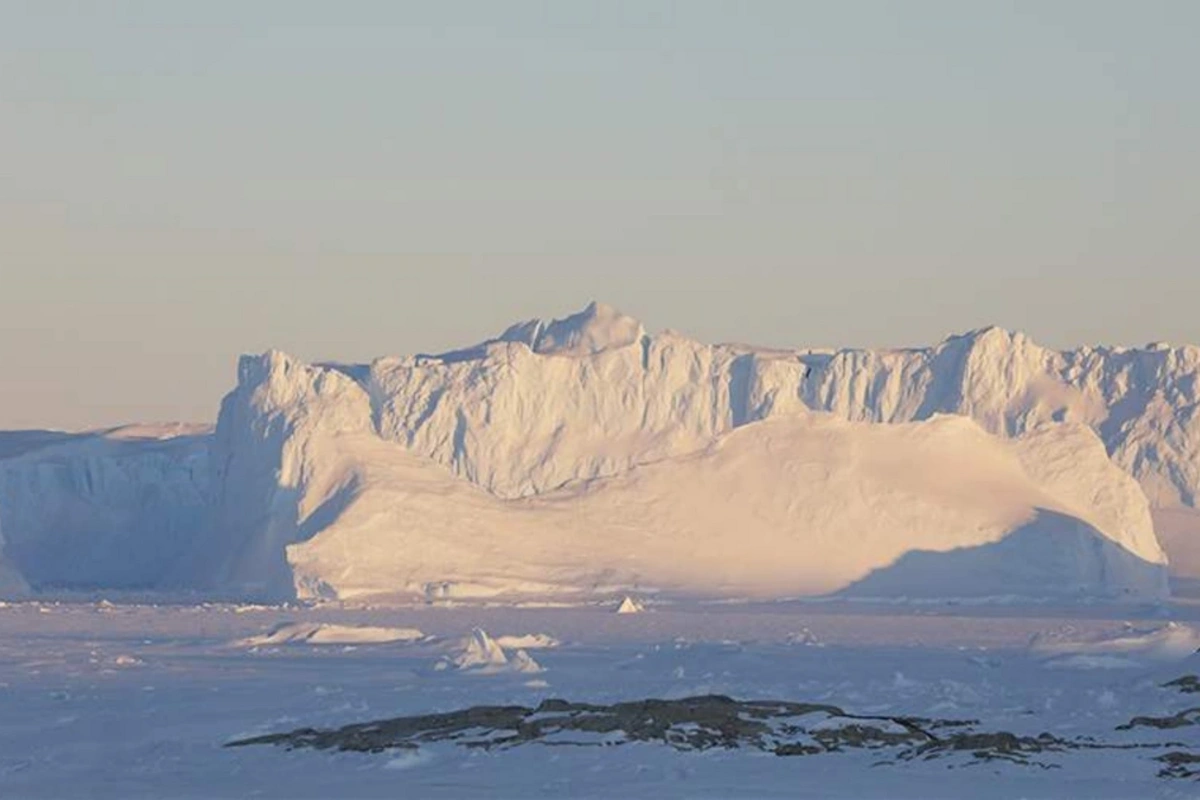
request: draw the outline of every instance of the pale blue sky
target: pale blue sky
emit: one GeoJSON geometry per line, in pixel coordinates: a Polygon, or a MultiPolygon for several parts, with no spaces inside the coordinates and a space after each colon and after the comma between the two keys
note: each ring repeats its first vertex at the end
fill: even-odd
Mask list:
{"type": "Polygon", "coordinates": [[[80,427],[138,419],[210,419],[232,381],[236,354],[276,346],[308,358],[366,360],[380,354],[435,351],[485,338],[518,318],[565,315],[597,297],[638,316],[652,329],[677,328],[707,341],[738,340],[785,346],[913,345],[990,323],[1025,330],[1048,345],[1200,340],[1200,46],[1200,3],[1156,1],[658,2],[304,2],[293,0],[174,2],[0,1],[0,426],[80,427]]]}

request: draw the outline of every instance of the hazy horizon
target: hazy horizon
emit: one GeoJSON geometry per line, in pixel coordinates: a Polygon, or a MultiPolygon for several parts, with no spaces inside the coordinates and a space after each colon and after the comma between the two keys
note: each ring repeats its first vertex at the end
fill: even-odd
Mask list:
{"type": "Polygon", "coordinates": [[[614,305],[657,331],[672,327],[698,339],[785,347],[916,346],[991,324],[1024,331],[1045,346],[1200,342],[1198,243],[1200,203],[1198,4],[1187,2],[1058,2],[986,7],[949,2],[762,3],[358,4],[351,13],[319,2],[212,3],[184,9],[131,1],[93,9],[54,1],[0,8],[0,209],[0,428],[78,428],[138,421],[210,421],[235,377],[236,355],[276,347],[307,359],[361,361],[387,354],[442,351],[488,338],[519,319],[567,316],[593,299],[614,305]]]}

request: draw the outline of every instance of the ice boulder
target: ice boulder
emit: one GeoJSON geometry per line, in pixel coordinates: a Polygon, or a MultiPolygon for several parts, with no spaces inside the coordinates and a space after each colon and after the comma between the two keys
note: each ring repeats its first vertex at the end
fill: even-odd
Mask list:
{"type": "Polygon", "coordinates": [[[619,605],[616,612],[618,614],[634,614],[643,613],[645,609],[642,603],[629,596],[625,596],[619,605]]]}

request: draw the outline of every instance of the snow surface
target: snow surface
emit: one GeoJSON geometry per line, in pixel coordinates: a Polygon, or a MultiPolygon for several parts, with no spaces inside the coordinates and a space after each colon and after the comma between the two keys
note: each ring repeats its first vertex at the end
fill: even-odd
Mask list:
{"type": "MultiPolygon", "coordinates": [[[[883,607],[858,604],[658,605],[654,613],[617,618],[606,605],[572,609],[428,608],[366,610],[22,603],[0,606],[0,796],[18,798],[168,798],[487,797],[1171,798],[1196,796],[1193,781],[1157,777],[1163,747],[1045,754],[1053,768],[958,758],[880,764],[881,752],[861,750],[787,759],[743,749],[684,752],[645,743],[602,747],[531,747],[485,751],[443,743],[406,751],[361,754],[220,745],[245,736],[460,709],[479,704],[533,706],[553,697],[598,703],[716,693],[744,699],[777,699],[838,705],[850,713],[977,719],[985,729],[1135,744],[1179,742],[1194,750],[1200,728],[1116,730],[1136,716],[1166,716],[1197,705],[1195,697],[1161,685],[1200,670],[1198,658],[1179,647],[1147,659],[1167,620],[1107,608],[883,607]],[[542,673],[430,669],[445,647],[473,630],[538,630],[567,644],[539,652],[542,673]],[[431,638],[374,647],[230,648],[227,643],[287,624],[420,629],[431,638]],[[1028,643],[1059,638],[1064,656],[1100,642],[1088,655],[1125,657],[1132,663],[1119,669],[1065,668],[1028,643]],[[794,647],[787,635],[810,630],[823,647],[794,647]]],[[[1200,623],[1197,605],[1177,604],[1164,609],[1184,632],[1200,623]]]]}

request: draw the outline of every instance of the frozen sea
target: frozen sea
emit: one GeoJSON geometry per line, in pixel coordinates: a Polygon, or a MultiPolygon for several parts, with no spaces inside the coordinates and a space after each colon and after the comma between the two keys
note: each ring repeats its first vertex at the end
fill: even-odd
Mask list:
{"type": "Polygon", "coordinates": [[[1164,717],[1200,705],[1200,696],[1162,687],[1162,683],[1200,670],[1196,649],[1200,607],[1187,601],[1141,608],[859,603],[653,604],[642,614],[615,614],[615,606],[363,608],[161,604],[110,601],[13,603],[0,606],[0,798],[744,797],[1085,798],[1200,797],[1200,781],[1159,776],[1163,752],[1200,745],[1200,727],[1116,729],[1136,716],[1164,717]],[[978,720],[981,729],[1142,746],[1039,754],[1038,765],[976,760],[969,755],[891,763],[878,752],[858,749],[787,758],[750,748],[679,751],[658,742],[581,747],[524,746],[507,749],[470,749],[449,742],[372,754],[261,746],[225,748],[234,739],[307,727],[323,728],[398,716],[450,711],[481,704],[535,706],[547,697],[598,703],[705,695],[835,704],[852,713],[978,720]],[[455,660],[475,628],[485,631],[512,657],[521,648],[542,670],[460,668],[455,660]]]}

